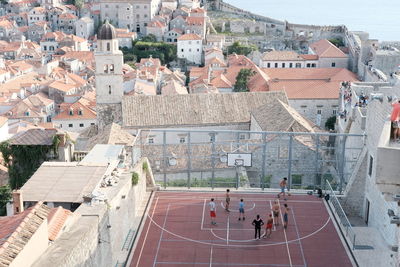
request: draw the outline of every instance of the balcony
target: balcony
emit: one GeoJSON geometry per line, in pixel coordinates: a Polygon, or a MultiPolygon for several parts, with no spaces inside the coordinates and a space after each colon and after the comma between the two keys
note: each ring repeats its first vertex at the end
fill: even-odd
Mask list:
{"type": "Polygon", "coordinates": [[[385,199],[388,201],[393,201],[393,195],[400,193],[400,166],[399,162],[400,156],[400,143],[393,142],[391,139],[391,122],[389,121],[384,125],[377,149],[376,170],[376,183],[379,189],[384,195],[385,199]]]}

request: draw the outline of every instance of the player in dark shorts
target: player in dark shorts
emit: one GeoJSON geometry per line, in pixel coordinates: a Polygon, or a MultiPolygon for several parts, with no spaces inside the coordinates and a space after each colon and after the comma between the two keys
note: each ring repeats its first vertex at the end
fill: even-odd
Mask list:
{"type": "Polygon", "coordinates": [[[285,202],[284,207],[283,219],[284,223],[284,229],[287,229],[288,221],[288,214],[290,209],[289,209],[287,204],[285,202]]]}
{"type": "Polygon", "coordinates": [[[261,237],[261,228],[264,224],[263,220],[260,217],[260,215],[258,215],[257,214],[256,219],[253,220],[252,224],[255,228],[255,239],[258,239],[258,241],[261,237]],[[258,238],[257,237],[258,235],[258,238]]]}
{"type": "Polygon", "coordinates": [[[270,236],[272,232],[273,223],[273,219],[272,214],[269,214],[264,235],[263,234],[263,238],[265,238],[270,237],[270,236]]]}
{"type": "Polygon", "coordinates": [[[276,200],[275,199],[274,204],[272,207],[272,210],[275,223],[276,226],[279,225],[279,220],[280,206],[278,201],[276,200]]]}
{"type": "Polygon", "coordinates": [[[225,210],[228,212],[230,212],[229,208],[230,202],[230,191],[228,188],[226,191],[226,199],[225,210]]]}

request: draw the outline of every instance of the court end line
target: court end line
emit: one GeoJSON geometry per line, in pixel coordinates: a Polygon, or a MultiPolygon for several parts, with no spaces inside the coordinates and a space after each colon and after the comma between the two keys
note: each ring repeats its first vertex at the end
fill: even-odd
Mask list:
{"type": "MultiPolygon", "coordinates": [[[[284,233],[285,241],[288,254],[290,267],[294,266],[292,264],[291,256],[289,248],[288,241],[286,233],[286,229],[284,228],[283,227],[284,233]]],[[[284,223],[282,211],[280,209],[281,217],[282,224],[284,227],[284,223]]],[[[278,201],[279,207],[281,207],[280,204],[279,198],[277,201],[278,201]]]]}
{"type": "MultiPolygon", "coordinates": [[[[137,267],[139,266],[139,264],[146,242],[150,227],[152,223],[152,222],[149,221],[149,224],[143,241],[141,249],[139,254],[138,259],[136,266],[137,267]]],[[[157,197],[156,201],[154,205],[152,213],[151,218],[153,218],[156,207],[158,203],[159,198],[157,197]]]]}
{"type": "MultiPolygon", "coordinates": [[[[298,228],[297,223],[296,221],[293,207],[291,208],[293,219],[294,224],[297,236],[298,239],[300,237],[298,228]]],[[[307,267],[307,264],[305,258],[303,247],[300,238],[299,240],[300,248],[304,264],[304,267],[307,267]]]]}
{"type": "Polygon", "coordinates": [[[160,248],[161,242],[163,235],[167,220],[169,212],[170,206],[170,204],[168,204],[167,209],[164,220],[163,227],[162,227],[160,236],[158,244],[157,249],[155,256],[154,262],[153,263],[153,267],[155,267],[157,262],[158,255],[160,248]]]}
{"type": "Polygon", "coordinates": [[[271,200],[269,200],[270,204],[271,212],[273,220],[273,231],[276,231],[275,220],[275,216],[274,218],[272,204],[271,200]]]}

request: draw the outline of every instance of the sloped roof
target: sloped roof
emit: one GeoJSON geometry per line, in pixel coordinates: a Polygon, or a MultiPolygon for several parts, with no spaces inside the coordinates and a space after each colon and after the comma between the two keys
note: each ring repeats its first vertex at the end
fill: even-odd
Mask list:
{"type": "Polygon", "coordinates": [[[43,204],[43,202],[39,202],[34,207],[30,208],[19,214],[11,216],[0,217],[0,261],[3,266],[9,266],[12,262],[24,248],[24,247],[42,224],[49,214],[50,208],[43,204]]]}
{"type": "Polygon", "coordinates": [[[262,56],[262,60],[267,61],[288,61],[286,60],[295,61],[302,61],[304,60],[300,55],[293,51],[273,51],[269,52],[265,52],[262,56]]]}
{"type": "Polygon", "coordinates": [[[338,48],[326,39],[323,39],[311,44],[310,47],[314,52],[316,54],[321,58],[345,58],[349,57],[345,54],[338,48]]]}
{"type": "Polygon", "coordinates": [[[122,103],[123,117],[123,125],[127,127],[134,127],[138,128],[149,127],[162,127],[192,125],[214,125],[229,124],[246,123],[250,122],[250,110],[278,99],[287,104],[287,99],[284,92],[257,92],[255,93],[238,93],[216,94],[199,94],[177,95],[164,96],[160,95],[154,96],[125,96],[122,103]]]}
{"type": "Polygon", "coordinates": [[[270,91],[277,91],[284,90],[286,93],[289,99],[338,99],[340,86],[342,81],[357,81],[357,78],[355,74],[346,69],[336,68],[305,68],[285,69],[262,69],[268,77],[268,87],[270,91]]]}
{"type": "Polygon", "coordinates": [[[48,240],[53,241],[57,238],[61,231],[68,218],[72,215],[72,212],[60,206],[56,208],[52,208],[48,216],[48,240]]]}
{"type": "Polygon", "coordinates": [[[278,100],[259,107],[251,111],[251,113],[256,121],[263,131],[295,132],[315,132],[318,128],[317,126],[303,117],[294,109],[282,101],[278,100]]]}
{"type": "Polygon", "coordinates": [[[77,203],[83,203],[83,196],[93,192],[93,191],[102,179],[108,166],[79,166],[77,162],[44,162],[28,181],[24,185],[21,189],[24,193],[24,201],[34,201],[56,202],[77,203]]]}
{"type": "Polygon", "coordinates": [[[29,129],[25,131],[15,134],[9,141],[11,145],[44,145],[49,146],[53,144],[53,139],[57,131],[54,129],[29,129]]]}
{"type": "Polygon", "coordinates": [[[179,37],[178,36],[178,41],[191,40],[202,40],[202,39],[199,35],[195,34],[185,34],[183,35],[179,37]]]}
{"type": "Polygon", "coordinates": [[[64,107],[59,114],[54,117],[53,120],[79,120],[96,119],[96,112],[82,104],[80,101],[78,101],[74,103],[69,105],[65,105],[64,107]],[[72,111],[72,115],[71,116],[70,111],[72,111]]]}

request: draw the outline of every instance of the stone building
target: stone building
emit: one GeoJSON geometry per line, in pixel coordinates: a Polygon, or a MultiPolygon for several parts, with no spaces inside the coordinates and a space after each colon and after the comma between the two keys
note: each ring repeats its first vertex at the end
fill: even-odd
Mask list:
{"type": "Polygon", "coordinates": [[[121,106],[123,94],[123,75],[122,71],[123,63],[123,56],[122,51],[119,50],[119,46],[115,28],[107,21],[100,29],[97,36],[97,49],[95,53],[95,65],[96,87],[96,93],[97,113],[100,129],[112,122],[116,122],[120,121],[121,115],[121,106]]]}

